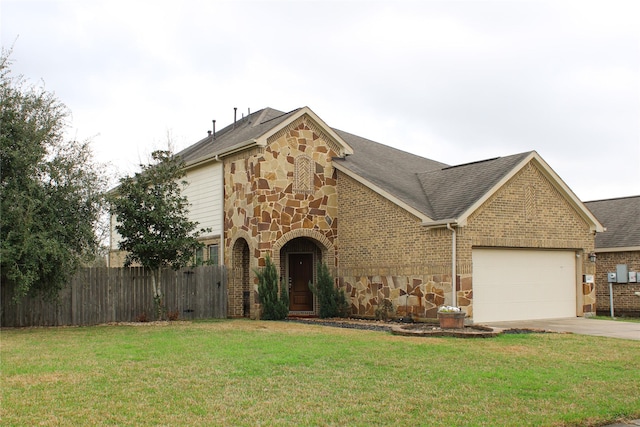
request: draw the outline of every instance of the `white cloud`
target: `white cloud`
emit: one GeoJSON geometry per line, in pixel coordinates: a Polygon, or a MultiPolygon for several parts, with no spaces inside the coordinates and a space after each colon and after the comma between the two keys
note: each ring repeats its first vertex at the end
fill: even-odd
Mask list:
{"type": "Polygon", "coordinates": [[[593,199],[640,193],[638,168],[619,166],[621,157],[640,164],[640,56],[639,1],[425,1],[304,1],[125,1],[73,0],[25,1],[3,0],[1,20],[3,47],[20,35],[14,49],[15,71],[45,82],[73,112],[74,136],[95,138],[96,152],[129,173],[150,150],[164,145],[169,129],[179,150],[205,136],[214,118],[219,128],[233,121],[233,107],[238,107],[238,115],[267,106],[287,110],[308,105],[331,126],[451,164],[536,149],[582,198],[593,199]]]}

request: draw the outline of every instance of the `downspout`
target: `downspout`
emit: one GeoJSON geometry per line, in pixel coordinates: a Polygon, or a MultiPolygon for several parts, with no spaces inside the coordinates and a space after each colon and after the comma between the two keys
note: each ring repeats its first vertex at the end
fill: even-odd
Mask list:
{"type": "Polygon", "coordinates": [[[222,162],[221,173],[221,208],[221,233],[219,249],[220,255],[219,265],[220,261],[224,267],[225,263],[225,259],[224,257],[225,251],[225,231],[224,229],[225,225],[224,216],[225,212],[224,205],[224,191],[225,187],[224,176],[224,163],[219,160],[219,155],[215,155],[215,162],[222,162]]]}
{"type": "Polygon", "coordinates": [[[457,307],[457,282],[456,259],[456,229],[451,226],[451,223],[447,222],[446,228],[452,231],[452,292],[452,306],[457,307]]]}

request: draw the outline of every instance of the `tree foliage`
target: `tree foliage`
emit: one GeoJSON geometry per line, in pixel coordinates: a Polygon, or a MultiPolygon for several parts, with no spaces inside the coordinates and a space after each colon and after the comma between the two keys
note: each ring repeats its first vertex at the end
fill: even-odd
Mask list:
{"type": "Polygon", "coordinates": [[[343,290],[338,288],[334,284],[334,280],[330,273],[326,263],[318,263],[317,270],[317,278],[318,284],[309,286],[317,297],[319,305],[319,318],[344,317],[348,314],[349,305],[343,290]]]}
{"type": "Polygon", "coordinates": [[[9,52],[3,50],[0,56],[0,171],[1,209],[0,222],[1,274],[2,286],[14,286],[17,297],[28,295],[56,296],[84,261],[94,259],[99,241],[97,233],[104,207],[104,195],[108,182],[104,167],[94,162],[89,141],[65,140],[65,134],[70,114],[65,105],[42,87],[27,84],[21,76],[13,77],[10,68],[9,52]]]}
{"type": "Polygon", "coordinates": [[[280,296],[278,296],[278,274],[275,266],[267,254],[265,266],[262,270],[254,270],[259,280],[258,289],[258,293],[260,297],[262,308],[261,315],[261,319],[266,320],[282,320],[288,315],[289,309],[289,300],[287,287],[283,285],[280,292],[280,296]]]}
{"type": "Polygon", "coordinates": [[[120,234],[119,249],[126,252],[125,266],[138,264],[151,270],[153,275],[154,298],[161,318],[163,308],[159,277],[160,269],[167,267],[177,269],[187,266],[193,259],[195,250],[203,246],[197,239],[206,229],[197,229],[198,223],[190,220],[188,216],[189,203],[186,197],[181,194],[182,188],[188,183],[182,179],[185,175],[184,162],[169,151],[159,150],[152,153],[152,162],[147,165],[140,165],[141,171],[132,176],[121,178],[119,186],[110,198],[113,215],[117,218],[116,231],[120,234]]]}

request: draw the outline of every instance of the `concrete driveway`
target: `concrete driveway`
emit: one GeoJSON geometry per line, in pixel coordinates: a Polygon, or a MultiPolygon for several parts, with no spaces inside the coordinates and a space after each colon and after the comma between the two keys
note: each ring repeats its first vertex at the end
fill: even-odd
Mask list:
{"type": "Polygon", "coordinates": [[[496,328],[507,329],[535,329],[556,332],[566,332],[578,334],[608,337],[635,340],[640,340],[640,323],[636,322],[628,322],[608,320],[599,320],[580,317],[572,318],[550,319],[519,321],[495,322],[487,322],[485,325],[496,328]]]}

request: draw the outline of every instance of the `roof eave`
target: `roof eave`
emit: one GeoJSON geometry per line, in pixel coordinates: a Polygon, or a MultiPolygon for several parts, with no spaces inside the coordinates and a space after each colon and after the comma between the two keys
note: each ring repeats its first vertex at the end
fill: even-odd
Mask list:
{"type": "Polygon", "coordinates": [[[455,227],[459,226],[458,219],[456,218],[447,218],[449,219],[445,219],[434,221],[423,222],[421,225],[427,228],[439,228],[451,226],[451,227],[455,227]]]}
{"type": "Polygon", "coordinates": [[[190,169],[212,161],[220,161],[219,159],[226,156],[251,148],[257,145],[259,145],[257,139],[251,139],[234,145],[223,150],[215,152],[201,158],[192,161],[186,164],[185,167],[186,169],[190,169]]]}
{"type": "Polygon", "coordinates": [[[594,251],[596,253],[620,252],[631,252],[640,251],[640,246],[630,246],[626,247],[619,247],[599,248],[595,248],[594,251]]]}

